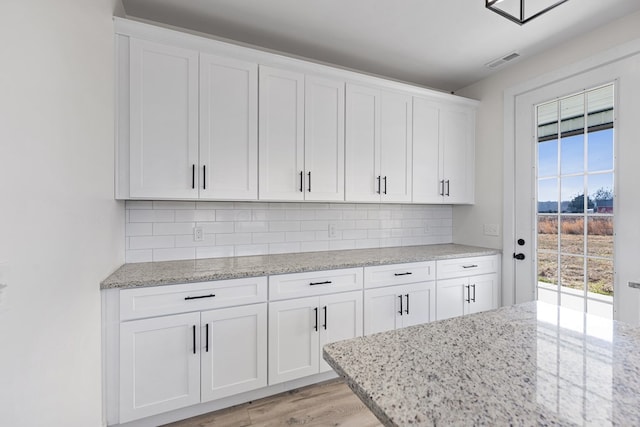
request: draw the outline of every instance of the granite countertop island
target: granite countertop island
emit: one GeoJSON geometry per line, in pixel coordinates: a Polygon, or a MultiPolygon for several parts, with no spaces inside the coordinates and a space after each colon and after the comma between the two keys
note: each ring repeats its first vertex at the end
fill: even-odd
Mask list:
{"type": "Polygon", "coordinates": [[[468,425],[640,425],[640,328],[592,316],[539,302],[531,302],[482,313],[445,320],[330,344],[324,347],[324,358],[379,419],[385,426],[468,425]]]}
{"type": "Polygon", "coordinates": [[[271,275],[378,265],[415,262],[499,254],[499,250],[455,244],[439,244],[431,245],[331,251],[221,258],[124,264],[101,283],[101,289],[126,288],[175,284],[271,275]]]}

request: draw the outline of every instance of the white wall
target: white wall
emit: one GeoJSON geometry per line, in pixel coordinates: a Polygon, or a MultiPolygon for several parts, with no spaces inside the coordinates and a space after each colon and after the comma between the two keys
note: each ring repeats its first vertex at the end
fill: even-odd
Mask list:
{"type": "Polygon", "coordinates": [[[521,84],[542,74],[551,72],[633,39],[640,37],[640,13],[635,13],[592,32],[531,58],[526,58],[484,80],[460,90],[455,94],[481,100],[477,118],[476,141],[476,204],[472,206],[457,206],[453,208],[454,230],[453,239],[455,243],[467,244],[497,248],[502,248],[502,236],[494,237],[483,235],[483,224],[499,224],[502,231],[503,187],[503,173],[502,169],[503,155],[503,98],[505,89],[521,84]]]}
{"type": "Polygon", "coordinates": [[[113,200],[113,40],[112,15],[123,11],[118,0],[3,0],[0,9],[0,54],[2,61],[0,76],[0,259],[9,269],[8,287],[1,293],[0,318],[0,426],[98,426],[102,424],[101,378],[101,323],[99,282],[123,262],[124,205],[113,200]]]}

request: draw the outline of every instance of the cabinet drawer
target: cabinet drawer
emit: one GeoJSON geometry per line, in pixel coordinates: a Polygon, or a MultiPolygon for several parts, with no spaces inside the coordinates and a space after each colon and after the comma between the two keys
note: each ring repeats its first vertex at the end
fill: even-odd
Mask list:
{"type": "Polygon", "coordinates": [[[120,295],[120,320],[126,320],[177,313],[202,310],[263,302],[267,300],[267,277],[254,277],[248,278],[205,282],[129,289],[121,290],[120,295]]]}
{"type": "Polygon", "coordinates": [[[363,272],[362,268],[349,268],[351,269],[332,270],[269,276],[269,300],[275,300],[320,295],[338,292],[357,290],[362,289],[363,285],[363,272]]]}
{"type": "Polygon", "coordinates": [[[443,279],[461,277],[482,274],[493,273],[498,271],[498,255],[491,255],[493,256],[472,257],[437,261],[437,280],[443,279]]]}
{"type": "Polygon", "coordinates": [[[408,263],[388,265],[365,267],[364,271],[365,283],[365,288],[372,288],[411,283],[421,282],[435,280],[435,261],[428,262],[408,263]]]}

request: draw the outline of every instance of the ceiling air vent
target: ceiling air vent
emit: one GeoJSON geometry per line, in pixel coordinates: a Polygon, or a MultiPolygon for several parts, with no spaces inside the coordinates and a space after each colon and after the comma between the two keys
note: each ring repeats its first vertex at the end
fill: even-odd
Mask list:
{"type": "Polygon", "coordinates": [[[514,59],[519,58],[520,54],[516,52],[512,52],[500,58],[494,60],[484,65],[488,68],[494,69],[514,59]]]}

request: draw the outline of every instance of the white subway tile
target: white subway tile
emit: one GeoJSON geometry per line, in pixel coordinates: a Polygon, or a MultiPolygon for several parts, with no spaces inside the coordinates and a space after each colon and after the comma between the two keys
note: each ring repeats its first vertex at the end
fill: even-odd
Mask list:
{"type": "Polygon", "coordinates": [[[286,215],[284,210],[274,210],[263,209],[259,210],[252,210],[252,220],[257,221],[276,221],[285,220],[286,215]]]}
{"type": "Polygon", "coordinates": [[[364,210],[346,210],[344,211],[343,212],[343,219],[348,220],[358,220],[367,219],[368,215],[368,211],[364,210]]]}
{"type": "Polygon", "coordinates": [[[252,233],[252,243],[257,244],[280,243],[285,241],[285,232],[267,232],[265,233],[252,233]]]}
{"type": "Polygon", "coordinates": [[[377,239],[388,238],[392,237],[391,234],[391,230],[389,229],[376,229],[372,230],[368,230],[367,235],[368,239],[377,239]]]}
{"type": "Polygon", "coordinates": [[[153,249],[153,261],[155,262],[159,261],[178,260],[182,260],[195,259],[195,248],[171,248],[169,249],[153,249]]]}
{"type": "Polygon", "coordinates": [[[340,209],[344,211],[345,210],[352,210],[356,209],[356,204],[352,203],[331,203],[329,207],[331,208],[329,209],[340,209]]]}
{"type": "Polygon", "coordinates": [[[251,209],[267,209],[269,205],[269,203],[265,202],[234,202],[234,209],[238,210],[251,209]]]}
{"type": "Polygon", "coordinates": [[[211,222],[216,220],[215,215],[215,210],[200,210],[195,209],[191,210],[175,210],[175,222],[211,222]]]}
{"type": "Polygon", "coordinates": [[[234,230],[236,233],[251,232],[264,232],[268,231],[268,223],[265,221],[242,221],[240,222],[235,222],[234,230]]]}
{"type": "Polygon", "coordinates": [[[149,262],[153,261],[152,253],[152,249],[146,249],[142,250],[127,250],[125,254],[125,263],[134,263],[149,262]]]}
{"type": "Polygon", "coordinates": [[[391,219],[391,211],[389,210],[370,210],[368,211],[367,212],[367,218],[370,219],[377,219],[386,220],[391,219]]]}
{"type": "Polygon", "coordinates": [[[380,239],[380,247],[391,247],[402,246],[402,239],[400,238],[390,237],[392,238],[386,238],[380,239]]]}
{"type": "Polygon", "coordinates": [[[347,250],[354,249],[356,248],[355,244],[355,240],[337,240],[335,241],[329,241],[329,249],[332,250],[347,250]]]}
{"type": "Polygon", "coordinates": [[[402,220],[396,219],[387,219],[385,220],[381,220],[380,223],[380,228],[385,229],[401,228],[402,226],[402,220]]]}
{"type": "Polygon", "coordinates": [[[380,221],[378,220],[360,220],[356,222],[356,228],[359,229],[375,229],[380,228],[380,221]]]}
{"type": "Polygon", "coordinates": [[[307,210],[324,210],[329,209],[329,204],[327,203],[306,202],[305,202],[300,204],[300,209],[307,210]]]}
{"type": "Polygon", "coordinates": [[[153,234],[153,230],[152,223],[127,223],[125,229],[125,236],[149,236],[153,234]]]}
{"type": "Polygon", "coordinates": [[[406,220],[402,220],[402,227],[405,228],[424,228],[426,225],[425,220],[417,219],[404,219],[406,220]]]}
{"type": "Polygon", "coordinates": [[[202,227],[205,234],[210,233],[208,234],[223,233],[230,233],[234,232],[234,222],[198,222],[197,225],[202,227]]]}
{"type": "Polygon", "coordinates": [[[153,206],[154,210],[169,209],[195,209],[196,202],[192,201],[154,201],[153,206]]]}
{"type": "Polygon", "coordinates": [[[179,222],[174,223],[153,223],[153,235],[176,235],[193,234],[193,229],[196,223],[179,222]]]}
{"type": "Polygon", "coordinates": [[[355,229],[356,227],[356,221],[354,220],[340,220],[342,221],[331,222],[336,224],[336,228],[340,230],[351,229],[355,229]]]}
{"type": "Polygon", "coordinates": [[[335,235],[334,237],[329,237],[328,230],[323,230],[325,231],[316,231],[316,240],[320,241],[323,240],[341,240],[343,236],[342,237],[343,233],[342,230],[336,230],[335,235]]]}
{"type": "Polygon", "coordinates": [[[376,248],[380,247],[380,240],[378,239],[364,239],[360,240],[356,240],[355,244],[356,248],[376,248]]]}
{"type": "Polygon", "coordinates": [[[318,210],[315,214],[315,218],[318,220],[341,220],[343,216],[342,211],[338,210],[318,210]]]}
{"type": "Polygon", "coordinates": [[[204,233],[204,240],[200,241],[194,241],[193,234],[185,235],[181,235],[175,236],[175,247],[195,247],[214,246],[216,243],[215,234],[208,234],[204,233]]]}
{"type": "Polygon", "coordinates": [[[296,231],[301,231],[301,221],[274,221],[269,223],[269,231],[273,232],[296,231]]]}
{"type": "Polygon", "coordinates": [[[153,209],[153,202],[151,201],[139,201],[127,200],[125,203],[125,209],[129,210],[130,209],[153,209]]]}
{"type": "Polygon", "coordinates": [[[424,241],[424,236],[415,236],[411,237],[403,237],[402,240],[402,246],[409,246],[422,245],[424,241]]]}
{"type": "Polygon", "coordinates": [[[302,242],[301,245],[301,251],[304,252],[308,252],[325,251],[329,250],[329,242],[327,241],[316,241],[312,242],[302,242]]]}
{"type": "Polygon", "coordinates": [[[356,210],[366,210],[379,209],[381,205],[382,204],[376,203],[370,203],[366,204],[362,203],[363,204],[356,204],[355,206],[356,210]]]}
{"type": "Polygon", "coordinates": [[[286,232],[285,239],[288,242],[292,242],[311,241],[315,240],[316,233],[312,231],[301,231],[299,232],[286,232]]]}
{"type": "Polygon", "coordinates": [[[291,253],[295,253],[300,252],[300,242],[290,242],[288,243],[279,243],[269,244],[269,254],[291,253]]]}
{"type": "Polygon", "coordinates": [[[175,215],[174,214],[175,210],[139,210],[135,209],[129,211],[129,222],[174,222],[175,215]]]}
{"type": "Polygon", "coordinates": [[[342,233],[342,238],[346,240],[353,239],[353,240],[366,239],[368,234],[367,230],[365,229],[361,229],[363,230],[343,230],[342,233]]]}
{"type": "Polygon", "coordinates": [[[300,224],[300,230],[303,231],[311,231],[328,230],[329,222],[330,221],[301,221],[300,224]]]}
{"type": "Polygon", "coordinates": [[[129,249],[147,249],[166,248],[170,248],[174,247],[175,241],[174,236],[133,236],[129,238],[129,249]]]}
{"type": "Polygon", "coordinates": [[[223,233],[219,234],[216,234],[216,245],[224,246],[225,245],[233,245],[250,244],[252,243],[251,238],[251,233],[223,233]]]}
{"type": "Polygon", "coordinates": [[[251,221],[251,210],[245,209],[234,209],[232,210],[220,210],[216,211],[216,221],[251,221]]]}
{"type": "Polygon", "coordinates": [[[196,247],[196,259],[211,258],[217,258],[230,257],[234,256],[234,246],[218,246],[196,247]]]}
{"type": "Polygon", "coordinates": [[[242,256],[263,255],[268,254],[269,248],[268,244],[258,244],[254,245],[235,245],[235,256],[242,256]]]}
{"type": "Polygon", "coordinates": [[[233,202],[224,202],[204,201],[196,202],[196,209],[214,210],[218,210],[233,209],[234,207],[233,202]]]}
{"type": "Polygon", "coordinates": [[[274,203],[269,203],[269,209],[281,210],[285,210],[300,209],[300,207],[301,203],[276,202],[272,202],[274,203]]]}

